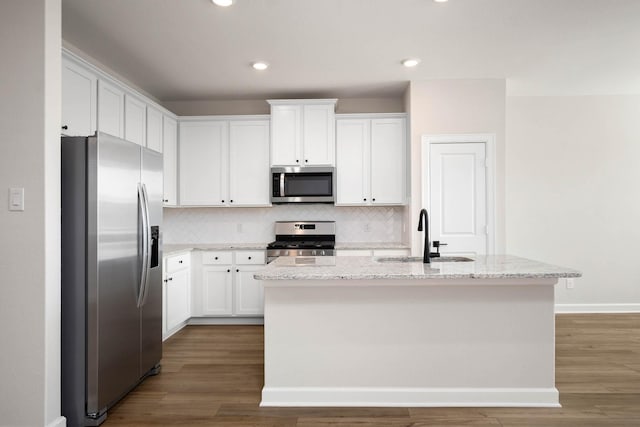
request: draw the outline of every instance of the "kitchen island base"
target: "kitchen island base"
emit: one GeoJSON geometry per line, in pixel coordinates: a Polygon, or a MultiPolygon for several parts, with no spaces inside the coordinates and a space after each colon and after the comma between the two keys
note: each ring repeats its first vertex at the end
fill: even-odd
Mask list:
{"type": "Polygon", "coordinates": [[[484,406],[559,407],[559,395],[555,385],[554,359],[555,355],[554,278],[506,279],[372,280],[265,280],[265,378],[261,406],[334,406],[367,407],[484,406]]]}

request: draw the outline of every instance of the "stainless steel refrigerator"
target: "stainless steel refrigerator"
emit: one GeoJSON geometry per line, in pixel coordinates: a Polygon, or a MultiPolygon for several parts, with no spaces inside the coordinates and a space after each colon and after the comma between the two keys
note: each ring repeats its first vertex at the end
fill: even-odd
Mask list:
{"type": "Polygon", "coordinates": [[[62,178],[62,411],[69,427],[98,425],[106,419],[107,410],[149,375],[158,373],[162,350],[162,290],[161,286],[162,208],[162,155],[127,141],[102,133],[87,137],[63,137],[61,145],[62,178]]]}

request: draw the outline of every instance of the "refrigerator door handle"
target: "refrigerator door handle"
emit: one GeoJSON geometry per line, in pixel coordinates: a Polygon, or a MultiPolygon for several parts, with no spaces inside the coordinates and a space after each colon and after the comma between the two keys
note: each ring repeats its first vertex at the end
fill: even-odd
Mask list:
{"type": "Polygon", "coordinates": [[[144,198],[144,208],[146,219],[146,237],[145,241],[147,250],[146,251],[146,255],[145,284],[141,302],[140,306],[145,306],[150,287],[150,277],[152,258],[153,253],[152,252],[152,229],[150,219],[149,199],[146,185],[143,182],[142,187],[144,198]]]}
{"type": "Polygon", "coordinates": [[[140,211],[142,231],[142,258],[140,282],[137,300],[137,307],[141,307],[144,303],[144,299],[148,280],[150,256],[149,243],[149,216],[146,191],[144,184],[138,182],[138,195],[140,211]]]}

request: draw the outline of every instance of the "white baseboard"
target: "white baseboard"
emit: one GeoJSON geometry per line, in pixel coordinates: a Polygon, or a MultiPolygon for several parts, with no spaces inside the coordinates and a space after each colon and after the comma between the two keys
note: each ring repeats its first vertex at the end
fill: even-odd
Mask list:
{"type": "Polygon", "coordinates": [[[67,423],[66,422],[66,418],[62,416],[59,416],[53,421],[49,423],[48,423],[46,427],[66,427],[67,423]]]}
{"type": "Polygon", "coordinates": [[[392,387],[378,388],[281,387],[264,387],[262,391],[262,400],[259,406],[290,407],[560,407],[558,390],[552,387],[548,388],[396,388],[392,387]]]}
{"type": "Polygon", "coordinates": [[[640,303],[635,304],[555,304],[555,313],[640,313],[640,303]]]}
{"type": "Polygon", "coordinates": [[[188,325],[264,325],[264,317],[193,317],[188,320],[188,325]]]}

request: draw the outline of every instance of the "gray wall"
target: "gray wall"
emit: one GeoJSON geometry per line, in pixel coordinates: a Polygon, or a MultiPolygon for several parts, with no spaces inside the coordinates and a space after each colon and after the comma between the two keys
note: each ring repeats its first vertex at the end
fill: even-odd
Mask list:
{"type": "MultiPolygon", "coordinates": [[[[217,115],[270,114],[270,105],[264,100],[203,100],[201,101],[166,101],[161,104],[177,115],[186,116],[211,115],[217,115]]],[[[339,98],[336,110],[337,113],[385,113],[404,112],[404,103],[402,98],[339,98]]]]}
{"type": "Polygon", "coordinates": [[[60,0],[5,0],[0,3],[0,55],[3,59],[0,69],[0,193],[0,269],[2,273],[0,292],[0,424],[13,426],[64,426],[64,419],[60,417],[60,169],[59,161],[60,133],[60,59],[61,7],[60,0]],[[25,212],[8,212],[7,194],[10,187],[23,187],[25,191],[25,212]]]}

